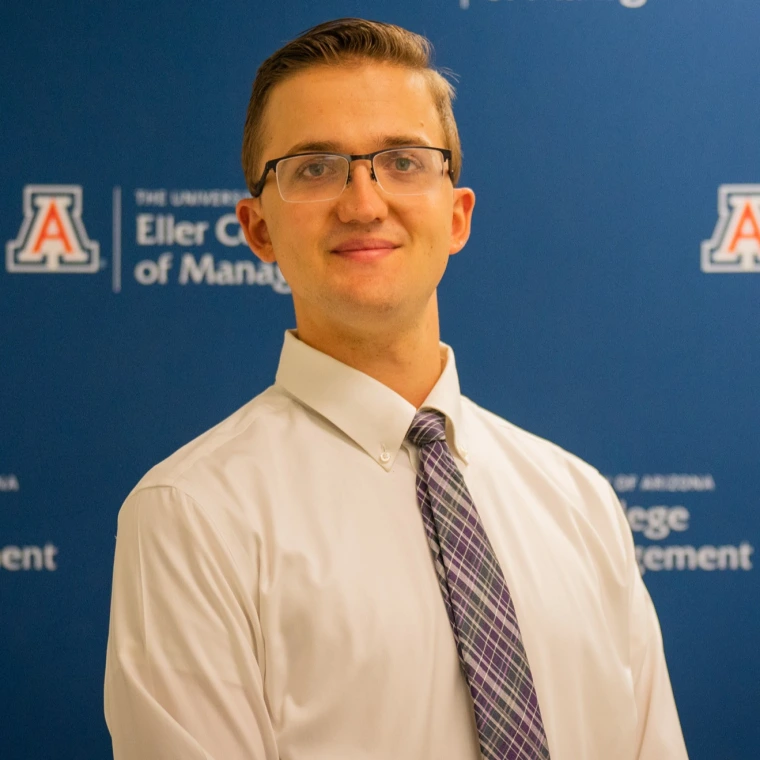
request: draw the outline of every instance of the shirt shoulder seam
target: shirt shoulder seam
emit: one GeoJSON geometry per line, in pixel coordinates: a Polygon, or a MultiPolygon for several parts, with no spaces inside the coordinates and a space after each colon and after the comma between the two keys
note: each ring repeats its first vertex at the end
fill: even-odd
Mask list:
{"type": "Polygon", "coordinates": [[[224,549],[230,560],[233,564],[237,573],[242,575],[241,570],[227,541],[210,512],[194,497],[184,489],[174,484],[158,483],[156,484],[150,484],[136,488],[131,496],[151,491],[174,491],[189,503],[193,507],[198,510],[208,522],[224,549]]]}
{"type": "Polygon", "coordinates": [[[184,489],[179,489],[179,483],[185,480],[189,469],[215,453],[220,448],[247,432],[254,423],[269,412],[277,412],[293,400],[284,394],[275,399],[262,399],[263,395],[276,386],[271,387],[247,403],[245,406],[186,444],[187,447],[200,438],[214,435],[217,428],[221,427],[231,417],[239,413],[247,406],[253,406],[250,412],[250,417],[244,427],[224,436],[221,440],[215,442],[208,449],[189,457],[187,461],[180,463],[177,470],[158,477],[156,482],[141,483],[153,472],[184,448],[181,447],[166,459],[154,466],[136,486],[133,493],[144,489],[164,486],[177,488],[192,498],[184,489]]]}

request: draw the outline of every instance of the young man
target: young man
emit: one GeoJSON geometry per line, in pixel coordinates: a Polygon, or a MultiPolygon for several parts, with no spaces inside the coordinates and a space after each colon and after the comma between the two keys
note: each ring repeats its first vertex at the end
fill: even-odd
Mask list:
{"type": "Polygon", "coordinates": [[[239,202],[238,217],[254,254],[279,266],[293,291],[297,330],[286,334],[275,384],[225,421],[151,470],[120,510],[106,676],[106,714],[117,760],[213,758],[217,760],[450,760],[551,758],[560,760],[682,760],[686,756],[653,607],[638,572],[629,527],[610,487],[597,472],[571,455],[491,414],[460,395],[453,351],[440,342],[436,292],[449,256],[461,250],[469,236],[475,194],[457,186],[460,151],[448,84],[430,67],[427,41],[395,26],[345,18],[316,27],[272,55],[257,73],[245,128],[243,163],[252,198],[239,202]]]}

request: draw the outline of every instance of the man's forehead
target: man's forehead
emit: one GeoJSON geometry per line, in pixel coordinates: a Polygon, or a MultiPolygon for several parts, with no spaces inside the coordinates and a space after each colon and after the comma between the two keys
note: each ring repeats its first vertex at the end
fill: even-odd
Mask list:
{"type": "Polygon", "coordinates": [[[274,86],[273,91],[289,89],[293,90],[304,86],[307,90],[319,85],[343,87],[354,83],[358,86],[362,86],[366,83],[372,83],[378,86],[384,81],[392,82],[395,87],[401,86],[419,91],[427,89],[425,76],[422,71],[398,64],[366,59],[333,64],[323,63],[316,63],[291,74],[274,86]]]}
{"type": "Polygon", "coordinates": [[[296,73],[276,85],[271,92],[264,116],[264,150],[282,155],[326,145],[323,149],[353,152],[405,144],[439,144],[444,135],[426,77],[422,72],[381,62],[362,62],[348,65],[317,65],[296,73]],[[354,143],[361,139],[361,146],[354,143]]]}

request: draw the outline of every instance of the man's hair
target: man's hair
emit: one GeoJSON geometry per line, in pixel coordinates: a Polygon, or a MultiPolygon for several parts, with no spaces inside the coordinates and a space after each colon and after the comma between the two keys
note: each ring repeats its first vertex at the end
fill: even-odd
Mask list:
{"type": "Polygon", "coordinates": [[[259,178],[263,149],[263,116],[271,92],[274,86],[296,73],[317,65],[333,66],[371,61],[383,62],[421,72],[427,81],[441,124],[447,145],[443,146],[452,151],[451,171],[454,184],[458,181],[461,169],[461,147],[452,105],[455,94],[454,88],[431,63],[433,46],[426,38],[395,25],[355,18],[343,18],[323,23],[308,30],[278,50],[260,65],[254,81],[243,134],[242,163],[247,185],[252,192],[259,178]]]}

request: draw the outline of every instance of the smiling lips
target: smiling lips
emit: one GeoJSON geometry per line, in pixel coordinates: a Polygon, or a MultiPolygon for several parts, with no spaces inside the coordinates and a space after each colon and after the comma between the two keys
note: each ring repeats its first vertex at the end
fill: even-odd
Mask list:
{"type": "Polygon", "coordinates": [[[385,239],[373,238],[354,238],[346,241],[334,247],[331,252],[345,258],[357,261],[372,261],[389,254],[393,250],[399,247],[399,244],[393,242],[385,239]]]}

